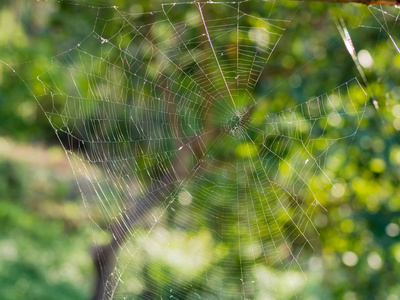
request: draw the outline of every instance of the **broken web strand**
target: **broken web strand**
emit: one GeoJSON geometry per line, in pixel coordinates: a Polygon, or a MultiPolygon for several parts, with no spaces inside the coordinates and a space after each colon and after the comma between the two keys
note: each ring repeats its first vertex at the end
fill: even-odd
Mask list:
{"type": "MultiPolygon", "coordinates": [[[[396,36],[393,36],[393,33],[398,25],[399,15],[400,17],[400,11],[399,6],[377,5],[369,5],[368,8],[367,13],[373,17],[368,23],[363,21],[359,24],[358,28],[365,28],[379,31],[379,35],[385,36],[386,35],[389,39],[390,43],[394,46],[395,51],[400,52],[397,40],[396,42],[396,36]]],[[[382,117],[382,113],[379,109],[378,99],[374,95],[369,84],[365,79],[364,82],[366,88],[371,95],[372,100],[377,113],[379,117],[381,122],[384,122],[384,118],[382,117]]],[[[365,78],[365,76],[363,73],[363,69],[358,60],[359,57],[354,57],[355,54],[352,54],[350,48],[349,52],[353,59],[356,65],[358,70],[361,70],[360,74],[365,78]]],[[[344,29],[339,29],[339,31],[347,31],[348,36],[351,42],[351,38],[349,33],[343,22],[342,25],[344,25],[344,29]]],[[[379,55],[379,49],[375,49],[374,53],[379,55]]],[[[371,65],[370,70],[373,74],[374,72],[373,68],[371,65]]],[[[376,81],[380,82],[381,78],[376,81]]],[[[368,61],[366,65],[370,64],[368,61]]],[[[395,59],[395,55],[393,58],[395,59]]]]}
{"type": "Polygon", "coordinates": [[[384,8],[382,5],[378,6],[373,5],[368,8],[370,12],[373,16],[379,25],[379,29],[384,31],[388,36],[392,42],[398,52],[400,53],[400,49],[397,43],[393,37],[392,35],[392,31],[394,30],[396,22],[399,20],[400,12],[400,7],[395,5],[392,9],[388,8],[384,8]],[[394,22],[392,28],[389,28],[388,19],[392,19],[390,20],[394,22]]]}
{"type": "MultiPolygon", "coordinates": [[[[126,21],[125,26],[132,29],[137,33],[136,37],[141,36],[140,43],[150,45],[150,49],[164,57],[166,64],[171,64],[192,82],[192,87],[197,87],[194,92],[187,87],[177,88],[176,92],[155,81],[151,82],[153,89],[158,88],[164,92],[163,96],[147,98],[148,94],[140,87],[153,80],[148,74],[155,71],[162,80],[167,80],[162,66],[159,70],[149,63],[141,60],[139,52],[133,53],[126,51],[118,44],[112,40],[123,32],[118,30],[114,35],[108,36],[103,31],[95,36],[103,47],[107,47],[104,52],[102,47],[100,57],[90,53],[84,48],[84,43],[80,43],[76,49],[81,61],[88,59],[92,62],[89,69],[81,68],[75,58],[68,53],[56,59],[54,68],[68,69],[69,76],[76,91],[76,96],[70,95],[61,88],[57,87],[56,80],[51,75],[51,70],[39,79],[52,98],[64,97],[66,105],[62,111],[56,110],[48,114],[63,118],[63,125],[58,128],[72,139],[65,146],[75,169],[87,176],[90,183],[88,188],[94,191],[106,219],[111,220],[128,211],[134,204],[122,199],[133,199],[138,203],[146,192],[146,180],[133,174],[150,169],[150,165],[132,168],[125,167],[129,161],[134,161],[140,157],[145,156],[156,159],[160,165],[171,160],[171,157],[179,155],[179,151],[190,146],[191,141],[181,142],[185,139],[204,135],[208,132],[201,129],[191,130],[191,136],[168,133],[167,138],[163,137],[162,128],[153,128],[152,124],[158,120],[149,118],[154,108],[145,106],[144,101],[140,100],[133,104],[122,104],[116,100],[123,100],[127,94],[118,94],[116,90],[112,90],[114,86],[124,87],[131,92],[135,92],[136,99],[158,100],[160,105],[175,105],[173,100],[182,99],[181,106],[191,108],[186,112],[178,112],[172,113],[173,117],[180,118],[186,117],[188,113],[192,113],[198,121],[205,121],[205,112],[191,107],[201,90],[211,97],[224,92],[223,84],[211,93],[204,86],[204,82],[199,86],[198,80],[184,71],[182,67],[173,61],[161,50],[158,43],[134,28],[132,22],[121,16],[126,21]],[[121,123],[125,126],[132,122],[141,134],[141,138],[135,142],[146,141],[156,149],[161,149],[160,154],[148,154],[145,148],[139,149],[137,154],[122,151],[124,143],[134,143],[133,140],[127,139],[117,131],[109,133],[102,127],[93,135],[87,125],[82,125],[84,132],[77,135],[79,129],[78,122],[84,119],[94,123],[106,120],[111,120],[117,124],[121,123]],[[77,84],[80,74],[86,76],[89,86],[89,97],[84,97],[77,84]],[[114,70],[120,70],[137,79],[137,86],[129,86],[124,75],[120,79],[116,75],[112,75],[114,70]],[[156,143],[163,142],[168,139],[178,140],[181,145],[173,150],[169,150],[163,146],[157,148],[156,143]],[[94,114],[90,114],[82,103],[84,100],[98,104],[94,114]],[[115,112],[120,106],[135,113],[126,119],[115,112]],[[127,184],[138,182],[140,192],[137,196],[129,194],[133,188],[127,184]],[[89,154],[83,145],[88,143],[102,145],[89,154]],[[130,70],[134,62],[138,68],[142,67],[146,70],[143,75],[136,74],[130,70]],[[96,66],[105,65],[109,73],[97,74],[96,66]],[[111,61],[112,51],[116,51],[120,53],[115,61],[111,61]],[[96,162],[106,170],[105,175],[95,167],[96,162]],[[113,150],[108,151],[106,145],[111,144],[119,145],[113,150]],[[103,86],[99,85],[94,79],[103,80],[103,86]],[[70,149],[78,147],[78,154],[70,149]],[[143,114],[142,118],[132,118],[143,114]],[[73,146],[78,141],[80,146],[73,146]],[[117,152],[121,157],[115,158],[117,152]],[[123,65],[118,65],[121,60],[123,65]],[[85,134],[85,138],[79,137],[85,134]]],[[[290,253],[293,241],[285,237],[285,230],[279,224],[275,215],[278,209],[270,206],[270,202],[281,202],[280,206],[285,214],[289,216],[289,222],[294,223],[282,202],[287,196],[277,195],[277,187],[287,193],[289,187],[296,196],[299,189],[294,187],[293,179],[285,175],[280,182],[275,178],[269,175],[273,169],[266,169],[261,163],[264,159],[258,152],[256,157],[252,156],[243,158],[243,167],[248,189],[247,195],[251,195],[255,189],[255,197],[251,197],[255,211],[255,215],[264,214],[264,219],[262,223],[267,227],[266,232],[271,232],[269,243],[261,243],[266,258],[271,253],[276,253],[277,264],[286,264],[278,254],[282,251],[279,247],[280,242],[288,248],[291,257],[289,267],[283,269],[285,273],[292,263],[299,265],[296,254],[290,253]]],[[[189,181],[199,182],[205,179],[205,175],[194,173],[194,180],[178,178],[170,183],[177,183],[179,187],[168,190],[164,203],[166,204],[162,211],[155,215],[154,214],[138,222],[141,227],[149,229],[142,236],[138,229],[132,229],[131,237],[138,237],[140,241],[139,246],[128,240],[125,245],[121,245],[128,258],[125,262],[119,259],[115,275],[116,281],[126,284],[130,283],[121,277],[125,268],[130,265],[130,259],[136,256],[144,241],[149,239],[150,235],[161,221],[162,217],[174,204],[176,195],[182,187],[189,189],[189,181]]],[[[304,122],[306,118],[295,115],[298,108],[298,114],[311,118],[310,107],[320,100],[315,100],[290,111],[290,115],[283,113],[270,124],[275,127],[278,138],[270,144],[261,146],[269,153],[275,157],[273,165],[281,164],[292,165],[281,154],[286,150],[292,148],[290,140],[296,140],[302,143],[308,140],[296,134],[302,129],[279,128],[279,124],[291,125],[293,121],[304,122]],[[287,143],[281,143],[279,139],[286,139],[287,143]],[[276,146],[280,144],[285,146],[276,146]]],[[[241,176],[229,180],[229,184],[219,182],[217,176],[230,166],[226,162],[217,160],[218,148],[223,146],[222,142],[210,148],[206,163],[207,167],[197,166],[193,170],[201,169],[215,175],[212,181],[216,189],[225,189],[230,186],[232,194],[236,194],[236,200],[244,194],[239,194],[238,181],[241,176]],[[225,167],[214,167],[220,165],[225,167]]],[[[294,241],[306,236],[300,228],[307,227],[308,217],[302,216],[300,222],[294,224],[293,229],[294,241]]],[[[308,162],[295,152],[293,160],[298,167],[290,167],[291,170],[303,170],[305,165],[311,166],[311,162],[316,161],[312,155],[308,162]]],[[[211,203],[218,200],[213,191],[203,196],[197,196],[197,200],[211,203]]],[[[248,135],[240,125],[235,133],[240,133],[233,139],[248,141],[248,135]]],[[[327,117],[321,113],[314,116],[315,120],[327,120],[338,115],[347,116],[346,112],[339,112],[327,117]]],[[[217,106],[211,115],[216,118],[227,112],[217,106]]],[[[303,181],[307,182],[307,172],[293,172],[303,181]]],[[[114,293],[114,286],[111,279],[108,289],[108,296],[112,297],[114,293]]],[[[250,71],[260,67],[257,63],[250,66],[249,77],[255,75],[250,71]]],[[[210,44],[215,54],[224,53],[213,44],[210,44]]],[[[252,152],[250,145],[255,145],[254,140],[245,145],[247,152],[252,152]]],[[[237,211],[238,227],[245,222],[237,211]]],[[[222,75],[229,73],[221,64],[219,70],[222,75]]],[[[167,79],[179,86],[179,81],[172,76],[167,79]]],[[[165,127],[172,127],[170,122],[158,122],[165,127]]],[[[318,104],[318,109],[329,107],[329,104],[318,104]]],[[[229,226],[230,220],[222,218],[221,222],[229,226]]],[[[238,56],[239,48],[237,46],[236,67],[239,62],[238,56]]],[[[199,192],[204,188],[199,185],[194,188],[199,192]]],[[[249,282],[242,273],[241,278],[245,283],[249,282]]],[[[239,245],[240,258],[242,256],[241,246],[243,239],[239,245]]],[[[240,268],[245,267],[244,261],[240,260],[240,268]]],[[[150,62],[156,56],[153,52],[150,56],[150,62]]],[[[259,52],[252,52],[253,60],[259,52]]],[[[57,122],[54,118],[52,122],[57,129],[57,122]]],[[[261,239],[266,235],[258,231],[261,239]]],[[[245,86],[249,87],[251,83],[248,79],[245,86]]],[[[245,208],[248,204],[248,199],[244,199],[245,208]]],[[[215,32],[210,34],[211,38],[217,36],[215,32]]],[[[270,116],[266,116],[267,123],[271,120],[270,116]]],[[[247,293],[243,286],[242,291],[243,295],[247,293]]],[[[303,216],[305,210],[298,209],[303,216]]],[[[166,106],[161,106],[162,111],[166,110],[166,106]]],[[[88,192],[82,187],[83,194],[88,192]]],[[[258,221],[257,217],[250,217],[254,220],[258,221]]],[[[220,295],[224,295],[224,291],[219,291],[220,295]]],[[[207,104],[210,99],[203,99],[207,104]]],[[[208,54],[208,58],[216,57],[208,54]]],[[[221,191],[220,196],[226,197],[221,191]]],[[[238,86],[237,78],[234,83],[238,86]]],[[[235,175],[239,171],[236,167],[235,175]]],[[[173,173],[172,169],[166,173],[173,173]]],[[[312,211],[316,207],[311,205],[312,211]]],[[[237,7],[234,2],[234,7],[238,11],[237,7]]],[[[132,44],[136,39],[131,39],[132,44]]],[[[249,229],[249,234],[254,231],[249,229]]],[[[181,122],[179,126],[185,125],[181,122]]],[[[238,19],[237,14],[234,19],[238,19]]],[[[236,20],[236,29],[238,24],[236,20]]]]}
{"type": "Polygon", "coordinates": [[[392,34],[396,27],[396,23],[398,22],[400,15],[400,7],[395,5],[396,6],[374,5],[370,5],[368,8],[369,14],[372,15],[375,22],[366,24],[361,23],[358,27],[363,28],[375,29],[386,34],[397,51],[400,52],[398,44],[392,34]]]}
{"type": "MultiPolygon", "coordinates": [[[[377,110],[379,110],[378,102],[377,101],[370,89],[367,79],[355,53],[355,50],[349,33],[344,23],[343,18],[340,18],[340,24],[336,21],[337,26],[348,51],[352,58],[363,81],[364,85],[372,99],[374,105],[377,110]]],[[[326,177],[330,184],[333,185],[333,184],[329,178],[322,169],[318,166],[320,170],[326,177]]],[[[359,112],[360,116],[359,121],[361,121],[362,117],[366,111],[364,109],[359,112]]],[[[365,95],[367,95],[362,86],[360,84],[360,87],[365,95]]],[[[355,131],[354,134],[344,137],[345,138],[354,137],[355,131]]],[[[308,157],[305,163],[306,165],[309,161],[308,157]]],[[[315,198],[316,203],[319,205],[318,200],[315,198]]],[[[307,64],[311,62],[315,57],[310,60],[307,64]]],[[[359,124],[356,127],[356,131],[358,130],[359,124]]],[[[297,73],[303,66],[294,73],[297,73]]],[[[387,32],[389,30],[384,30],[387,32]]],[[[359,83],[357,79],[358,85],[359,83]]],[[[387,28],[387,23],[386,26],[387,28]]]]}
{"type": "MultiPolygon", "coordinates": [[[[380,108],[380,104],[385,106],[389,105],[387,100],[389,93],[385,95],[377,94],[379,95],[374,95],[373,88],[369,83],[363,69],[369,67],[373,75],[374,71],[373,64],[375,63],[369,53],[364,50],[360,51],[357,55],[349,32],[342,17],[337,22],[336,20],[337,27],[340,33],[348,51],[362,78],[364,86],[370,95],[370,100],[374,106],[377,119],[383,125],[386,121],[380,108]],[[366,65],[362,63],[360,55],[363,51],[367,57],[366,65]]],[[[366,28],[379,31],[379,35],[388,36],[390,42],[394,47],[395,51],[399,52],[398,46],[392,35],[392,31],[395,30],[398,20],[400,11],[398,7],[394,7],[379,5],[368,6],[368,13],[373,16],[371,23],[362,22],[359,26],[361,28],[366,28]]],[[[372,80],[372,84],[378,83],[383,84],[388,84],[382,81],[378,76],[378,80],[372,80]]],[[[375,56],[378,57],[380,49],[375,49],[375,56]]],[[[394,63],[396,60],[396,56],[393,57],[394,63]]]]}

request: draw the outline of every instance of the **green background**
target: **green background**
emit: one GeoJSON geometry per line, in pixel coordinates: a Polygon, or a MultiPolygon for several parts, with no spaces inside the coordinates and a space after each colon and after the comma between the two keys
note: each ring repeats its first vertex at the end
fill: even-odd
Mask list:
{"type": "MultiPolygon", "coordinates": [[[[303,268],[308,280],[302,280],[294,294],[284,292],[288,278],[276,279],[282,298],[317,299],[399,299],[400,291],[400,200],[399,173],[400,155],[400,102],[400,54],[383,28],[389,31],[395,42],[400,42],[400,23],[395,17],[399,10],[394,8],[383,8],[385,15],[380,11],[356,5],[304,3],[298,10],[268,64],[265,76],[256,91],[257,95],[264,95],[269,92],[268,105],[276,111],[329,91],[359,75],[334,22],[336,18],[343,16],[357,51],[367,49],[374,60],[373,67],[364,69],[369,83],[369,90],[378,100],[379,110],[375,109],[371,100],[367,104],[365,116],[355,136],[329,154],[329,173],[342,190],[322,189],[319,196],[326,211],[319,211],[313,218],[320,235],[316,242],[315,257],[303,268]]],[[[2,299],[87,299],[92,292],[94,275],[90,251],[95,242],[105,241],[104,232],[92,225],[67,160],[50,123],[27,87],[36,76],[52,65],[52,56],[69,49],[84,38],[92,29],[96,16],[86,4],[98,6],[110,3],[97,1],[83,2],[81,7],[68,2],[3,1],[0,5],[0,59],[16,70],[21,79],[5,64],[0,64],[0,292],[2,299]]],[[[141,0],[132,4],[128,1],[119,0],[114,3],[122,11],[153,11],[157,4],[141,0]]],[[[345,136],[349,129],[344,125],[336,128],[337,136],[345,136]]],[[[288,10],[297,7],[299,3],[284,2],[288,10]]],[[[147,265],[157,264],[157,258],[148,258],[147,265]]],[[[40,102],[46,111],[52,103],[40,102]]],[[[198,232],[187,232],[195,239],[198,232]]],[[[155,282],[163,278],[152,275],[155,282]]],[[[253,9],[262,9],[256,2],[253,9]]],[[[139,298],[142,292],[136,291],[139,298]]]]}

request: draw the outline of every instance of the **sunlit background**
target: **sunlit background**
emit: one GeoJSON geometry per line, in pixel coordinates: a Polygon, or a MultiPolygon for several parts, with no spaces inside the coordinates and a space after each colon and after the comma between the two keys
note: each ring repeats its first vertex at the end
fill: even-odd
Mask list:
{"type": "MultiPolygon", "coordinates": [[[[329,120],[327,138],[338,141],[323,158],[323,171],[333,182],[326,182],[317,169],[312,177],[303,176],[310,182],[320,204],[312,215],[312,220],[319,234],[315,232],[310,235],[314,249],[305,249],[301,269],[284,271],[261,265],[251,270],[262,283],[248,297],[252,299],[372,299],[400,300],[400,100],[400,54],[397,46],[400,42],[399,8],[390,7],[368,7],[350,4],[299,3],[286,0],[275,13],[277,19],[290,20],[254,91],[254,96],[262,102],[251,114],[256,127],[258,118],[305,102],[313,97],[341,89],[343,83],[353,97],[360,96],[359,88],[365,84],[338,30],[339,19],[344,21],[354,44],[356,57],[367,79],[365,112],[360,124],[345,116],[329,120]],[[262,284],[275,286],[273,293],[262,284]]],[[[88,179],[78,172],[74,173],[60,143],[68,144],[67,134],[55,135],[53,126],[57,126],[57,121],[49,122],[42,110],[49,112],[55,106],[53,97],[40,97],[39,105],[33,95],[42,95],[40,83],[32,84],[38,76],[54,65],[54,56],[70,49],[85,39],[99,19],[95,7],[117,5],[119,11],[137,14],[161,9],[158,1],[51,1],[46,2],[5,0],[0,3],[0,72],[0,299],[90,299],[95,289],[95,272],[92,256],[94,247],[110,241],[105,218],[100,213],[95,198],[84,202],[77,183],[83,186],[88,179]]],[[[127,258],[128,249],[120,258],[132,260],[122,275],[130,279],[128,283],[119,285],[116,296],[129,299],[156,299],[151,291],[155,289],[165,299],[169,298],[170,289],[160,292],[172,285],[178,294],[174,299],[217,299],[206,291],[225,289],[220,277],[232,272],[240,285],[240,269],[215,271],[213,281],[189,293],[179,280],[182,276],[200,286],[199,279],[219,258],[227,255],[230,244],[218,239],[219,225],[199,227],[195,219],[193,225],[186,219],[203,217],[200,209],[191,214],[184,210],[196,201],[189,192],[183,191],[170,201],[182,208],[181,218],[176,217],[177,227],[157,226],[144,242],[134,236],[143,237],[149,232],[148,223],[141,224],[130,239],[131,251],[139,244],[141,251],[127,258]],[[209,253],[198,258],[186,250],[195,248],[198,253],[209,253]]],[[[236,141],[232,150],[232,140],[222,142],[223,152],[245,160],[262,150],[236,141]]],[[[258,17],[263,15],[264,2],[253,2],[248,5],[258,17]]],[[[156,23],[152,14],[144,14],[135,22],[156,23]]],[[[52,74],[69,89],[62,69],[52,74]]],[[[249,245],[249,253],[261,255],[260,245],[249,245]]],[[[112,19],[116,11],[108,8],[100,18],[112,19]]],[[[170,18],[192,18],[191,12],[182,12],[170,18]]],[[[291,170],[280,165],[277,170],[285,177],[291,170]]],[[[96,52],[100,46],[89,43],[86,49],[96,52]]],[[[257,31],[249,32],[249,40],[258,40],[257,31]]],[[[207,180],[218,182],[219,175],[214,172],[207,180]]],[[[240,230],[230,229],[229,234],[241,236],[240,230]]],[[[223,154],[215,155],[222,161],[229,161],[223,154]]],[[[312,145],[316,152],[324,146],[312,145]]],[[[363,102],[355,98],[356,105],[362,106],[363,102]]],[[[204,217],[211,213],[204,208],[204,217]]],[[[219,13],[210,9],[209,15],[219,13]]],[[[189,119],[189,126],[197,123],[189,119]]],[[[255,22],[252,26],[263,26],[255,22]]]]}

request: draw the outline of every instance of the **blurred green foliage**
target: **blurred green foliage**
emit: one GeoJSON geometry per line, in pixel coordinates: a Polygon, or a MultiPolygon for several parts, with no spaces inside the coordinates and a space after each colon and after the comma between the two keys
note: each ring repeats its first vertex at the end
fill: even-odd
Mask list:
{"type": "Polygon", "coordinates": [[[37,146],[33,147],[25,144],[17,144],[8,139],[1,137],[0,142],[0,193],[1,197],[0,206],[0,287],[2,299],[88,299],[92,283],[85,278],[91,278],[92,268],[87,241],[91,235],[90,227],[86,225],[88,221],[75,184],[75,180],[70,171],[66,168],[67,164],[62,152],[56,148],[45,149],[37,146]]]}
{"type": "MultiPolygon", "coordinates": [[[[296,13],[269,61],[255,92],[258,97],[264,96],[266,105],[260,105],[254,113],[262,116],[304,102],[313,97],[330,91],[359,75],[334,23],[335,17],[344,17],[357,51],[366,50],[372,55],[374,66],[365,69],[370,89],[378,101],[379,109],[375,109],[370,98],[365,114],[355,136],[337,143],[327,156],[325,172],[332,178],[339,178],[334,188],[321,186],[322,178],[314,179],[312,188],[318,192],[318,199],[327,211],[319,210],[312,218],[320,234],[314,256],[302,265],[307,281],[297,273],[288,273],[287,277],[276,279],[271,269],[257,269],[259,276],[274,283],[283,298],[296,297],[287,288],[290,279],[298,283],[295,290],[298,299],[380,299],[395,300],[400,298],[400,237],[399,233],[400,215],[400,147],[399,143],[400,117],[400,54],[368,8],[355,5],[304,3],[297,11],[298,3],[285,2],[286,10],[276,12],[278,20],[294,9],[296,13]]],[[[88,297],[93,279],[89,249],[92,235],[88,228],[87,214],[80,202],[80,195],[68,176],[57,178],[61,171],[55,166],[37,167],[33,161],[21,162],[10,156],[11,150],[1,152],[0,163],[0,290],[3,299],[83,299],[88,297]]],[[[29,142],[41,141],[52,147],[58,142],[52,127],[24,83],[31,88],[45,111],[51,111],[54,106],[61,105],[63,100],[41,92],[42,85],[35,78],[53,64],[52,57],[76,46],[91,32],[96,19],[97,10],[67,2],[47,2],[3,1],[0,5],[0,28],[8,28],[0,32],[0,59],[10,64],[24,80],[20,80],[5,64],[0,64],[0,134],[14,140],[29,142]]],[[[219,243],[214,233],[220,230],[218,222],[212,223],[211,231],[204,228],[191,231],[190,224],[195,215],[183,209],[178,216],[170,218],[188,233],[171,232],[168,240],[160,241],[166,250],[159,252],[149,243],[135,257],[128,257],[140,272],[126,271],[125,276],[130,278],[130,284],[120,287],[142,299],[149,299],[149,289],[160,290],[172,286],[189,299],[197,296],[184,288],[186,281],[179,282],[180,275],[197,286],[203,286],[199,279],[206,269],[224,257],[236,243],[219,243]],[[195,245],[201,251],[216,253],[215,257],[190,265],[169,259],[178,253],[181,258],[188,254],[184,247],[179,249],[179,243],[195,245]],[[169,243],[177,246],[170,250],[169,243]]],[[[113,3],[122,11],[138,12],[154,10],[159,3],[141,0],[135,3],[120,0],[113,3]]],[[[238,143],[234,150],[224,147],[239,157],[251,157],[258,151],[245,143],[238,143]]],[[[156,174],[157,159],[138,158],[140,176],[148,176],[146,167],[151,166],[156,174]]],[[[229,198],[231,191],[216,191],[216,202],[204,208],[204,214],[221,209],[218,199],[229,198]]],[[[72,89],[67,80],[68,74],[58,70],[51,73],[62,89],[72,89]]],[[[349,123],[343,123],[330,132],[332,138],[352,134],[349,123]]],[[[386,19],[395,40],[399,35],[400,23],[387,15],[386,19]]],[[[98,205],[88,208],[90,215],[105,228],[107,222],[98,215],[98,205]]],[[[210,191],[217,179],[211,173],[200,185],[210,191]]],[[[240,267],[234,270],[218,270],[211,275],[215,277],[226,277],[228,272],[240,273],[240,267]]],[[[94,6],[109,5],[108,1],[80,1],[94,6]]],[[[120,27],[121,19],[104,28],[112,32],[120,27]]],[[[152,21],[151,16],[143,15],[136,22],[145,24],[152,21]]],[[[60,130],[58,137],[65,146],[68,140],[68,135],[60,130]]],[[[114,10],[105,10],[102,19],[114,17],[114,10]]],[[[254,11],[261,10],[258,2],[248,4],[254,11]]],[[[86,78],[80,78],[78,85],[84,89],[87,85],[86,78]]],[[[186,122],[196,129],[196,115],[186,122]]],[[[98,51],[96,44],[87,44],[92,53],[98,51]]],[[[62,121],[53,118],[53,125],[62,127],[62,121]]],[[[138,236],[145,236],[146,228],[138,230],[138,236]]],[[[95,231],[94,235],[101,240],[104,233],[95,231]]],[[[179,19],[184,12],[179,10],[173,18],[179,19]]],[[[396,10],[387,8],[388,12],[396,16],[396,10]]],[[[3,140],[0,148],[9,149],[3,140]]],[[[203,298],[213,298],[204,291],[203,298]]],[[[122,44],[130,42],[128,35],[122,44]]],[[[231,234],[239,234],[230,227],[231,234]]],[[[263,290],[257,296],[263,299],[263,290]]],[[[24,155],[35,155],[28,151],[24,155]]],[[[105,70],[99,69],[99,76],[105,70]]],[[[229,169],[226,176],[229,183],[229,169]]],[[[282,172],[290,172],[282,167],[282,172]]]]}

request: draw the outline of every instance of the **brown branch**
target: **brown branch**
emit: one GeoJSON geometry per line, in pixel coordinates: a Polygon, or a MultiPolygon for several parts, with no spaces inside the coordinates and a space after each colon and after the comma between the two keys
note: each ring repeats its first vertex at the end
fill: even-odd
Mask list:
{"type": "Polygon", "coordinates": [[[172,169],[166,172],[158,179],[154,185],[140,200],[136,200],[137,204],[128,209],[121,215],[119,219],[115,219],[108,227],[108,231],[111,233],[112,239],[110,243],[92,248],[92,257],[97,276],[96,283],[92,300],[111,299],[115,283],[113,279],[112,273],[115,269],[117,253],[122,245],[127,239],[134,224],[140,221],[146,213],[154,207],[160,205],[165,198],[176,188],[176,183],[181,181],[193,175],[199,168],[203,161],[202,157],[197,157],[197,163],[187,170],[184,161],[201,147],[200,137],[196,137],[185,146],[180,152],[179,158],[176,158],[171,167],[172,169]]]}
{"type": "Polygon", "coordinates": [[[97,278],[94,293],[92,300],[110,299],[112,295],[113,287],[115,283],[113,280],[112,273],[115,267],[117,254],[120,248],[129,236],[129,231],[135,223],[136,223],[152,208],[160,204],[165,197],[164,196],[168,191],[174,187],[174,180],[169,177],[171,176],[163,176],[155,186],[144,197],[137,201],[138,203],[121,215],[120,219],[116,219],[109,225],[108,229],[112,237],[111,243],[104,245],[95,247],[93,250],[92,256],[96,271],[97,278]]]}
{"type": "Polygon", "coordinates": [[[367,5],[389,5],[391,6],[400,5],[400,0],[290,0],[293,1],[298,1],[317,2],[343,3],[347,4],[348,3],[362,4],[367,5]]]}
{"type": "MultiPolygon", "coordinates": [[[[204,141],[209,140],[211,135],[218,134],[217,130],[216,132],[209,132],[201,136],[197,136],[191,139],[184,141],[185,146],[179,151],[179,155],[172,162],[171,166],[155,179],[147,192],[141,199],[136,199],[134,204],[111,222],[107,228],[112,238],[111,242],[107,244],[97,246],[92,249],[92,257],[96,273],[96,281],[93,294],[91,300],[98,300],[111,299],[115,285],[115,281],[113,276],[113,271],[115,270],[117,254],[122,246],[129,237],[131,229],[153,208],[161,204],[172,192],[176,187],[177,183],[189,178],[200,169],[200,165],[203,163],[204,153],[201,151],[204,141]]],[[[180,128],[180,122],[172,112],[178,109],[173,103],[173,99],[169,99],[167,111],[170,111],[170,123],[173,129],[173,132],[179,136],[183,135],[180,128]]],[[[175,150],[182,145],[181,143],[175,143],[175,150]]],[[[171,97],[171,94],[166,93],[165,97],[171,97]]],[[[164,82],[166,90],[168,85],[164,82]]]]}

